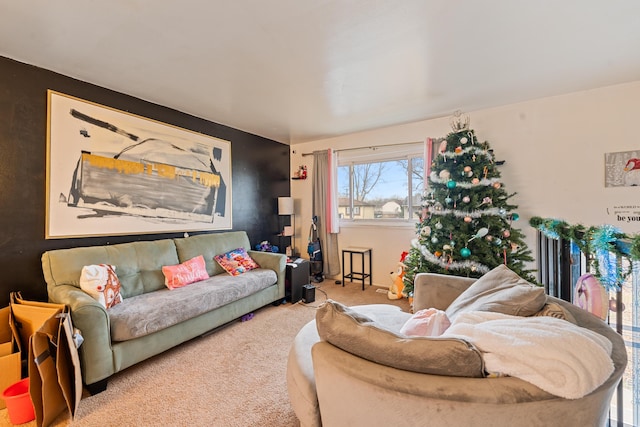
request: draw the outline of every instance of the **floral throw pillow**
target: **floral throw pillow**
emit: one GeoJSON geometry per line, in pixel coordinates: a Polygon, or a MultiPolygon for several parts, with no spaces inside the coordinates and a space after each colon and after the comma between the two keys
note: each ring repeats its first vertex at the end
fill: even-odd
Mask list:
{"type": "Polygon", "coordinates": [[[162,271],[165,277],[165,285],[171,290],[185,286],[198,281],[204,280],[209,278],[206,268],[204,257],[200,255],[180,264],[171,266],[163,266],[162,271]]]}
{"type": "Polygon", "coordinates": [[[92,265],[84,266],[81,272],[80,285],[81,289],[90,295],[104,307],[108,309],[123,301],[120,291],[121,285],[115,271],[115,266],[103,264],[92,265]]]}
{"type": "Polygon", "coordinates": [[[218,255],[214,257],[215,261],[228,273],[233,276],[237,276],[248,271],[259,268],[259,265],[249,256],[244,248],[238,248],[224,254],[218,255]]]}

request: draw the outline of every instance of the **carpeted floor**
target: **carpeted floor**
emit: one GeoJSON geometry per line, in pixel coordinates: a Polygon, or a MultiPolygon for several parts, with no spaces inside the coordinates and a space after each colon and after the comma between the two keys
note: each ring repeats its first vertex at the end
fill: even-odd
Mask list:
{"type": "MultiPolygon", "coordinates": [[[[253,319],[245,322],[235,321],[211,334],[193,340],[128,369],[111,377],[106,392],[83,398],[73,422],[65,413],[54,422],[54,426],[256,426],[277,427],[298,426],[298,422],[289,403],[285,378],[287,357],[290,345],[298,330],[315,316],[315,308],[328,298],[350,305],[379,303],[397,305],[409,312],[408,300],[389,300],[382,288],[367,286],[363,292],[360,284],[347,282],[345,287],[335,285],[332,279],[316,284],[316,302],[309,304],[286,304],[278,306],[268,306],[256,311],[253,319]]],[[[0,425],[10,425],[7,410],[0,410],[0,425]]],[[[37,424],[33,421],[22,426],[31,427],[37,424]]]]}

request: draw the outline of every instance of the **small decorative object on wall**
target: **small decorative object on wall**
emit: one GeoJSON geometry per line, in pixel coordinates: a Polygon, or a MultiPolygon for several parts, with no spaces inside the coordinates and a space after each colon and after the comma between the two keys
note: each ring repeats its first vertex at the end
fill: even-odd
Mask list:
{"type": "Polygon", "coordinates": [[[306,179],[307,177],[307,166],[305,165],[300,165],[297,171],[295,172],[293,177],[291,178],[294,179],[306,179]]]}
{"type": "Polygon", "coordinates": [[[231,189],[231,142],[152,120],[49,90],[48,95],[47,165],[47,208],[46,239],[58,238],[230,229],[232,228],[231,189]]]}
{"type": "Polygon", "coordinates": [[[605,153],[605,187],[640,186],[640,150],[623,152],[605,153]]]}

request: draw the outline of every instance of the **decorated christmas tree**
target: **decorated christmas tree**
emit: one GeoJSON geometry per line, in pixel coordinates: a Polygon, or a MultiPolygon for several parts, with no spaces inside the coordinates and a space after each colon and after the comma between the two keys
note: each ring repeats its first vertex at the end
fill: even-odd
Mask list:
{"type": "Polygon", "coordinates": [[[515,193],[507,194],[493,152],[487,142],[481,142],[476,138],[474,130],[469,129],[469,117],[457,112],[452,121],[453,131],[444,139],[434,141],[433,159],[425,163],[428,182],[422,201],[423,212],[408,255],[405,259],[405,295],[413,292],[413,281],[416,274],[426,272],[472,277],[479,277],[500,264],[504,264],[525,279],[535,282],[530,270],[526,268],[526,262],[534,260],[523,239],[523,233],[511,225],[520,218],[514,210],[518,207],[507,202],[515,193]]]}

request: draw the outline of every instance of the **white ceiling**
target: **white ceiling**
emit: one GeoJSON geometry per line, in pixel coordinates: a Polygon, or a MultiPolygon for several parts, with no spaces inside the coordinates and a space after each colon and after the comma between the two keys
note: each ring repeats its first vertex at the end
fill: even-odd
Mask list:
{"type": "Polygon", "coordinates": [[[640,80],[640,1],[636,0],[137,0],[88,1],[84,0],[0,0],[0,56],[12,58],[287,144],[448,115],[458,108],[467,111],[626,82],[640,80]]]}

